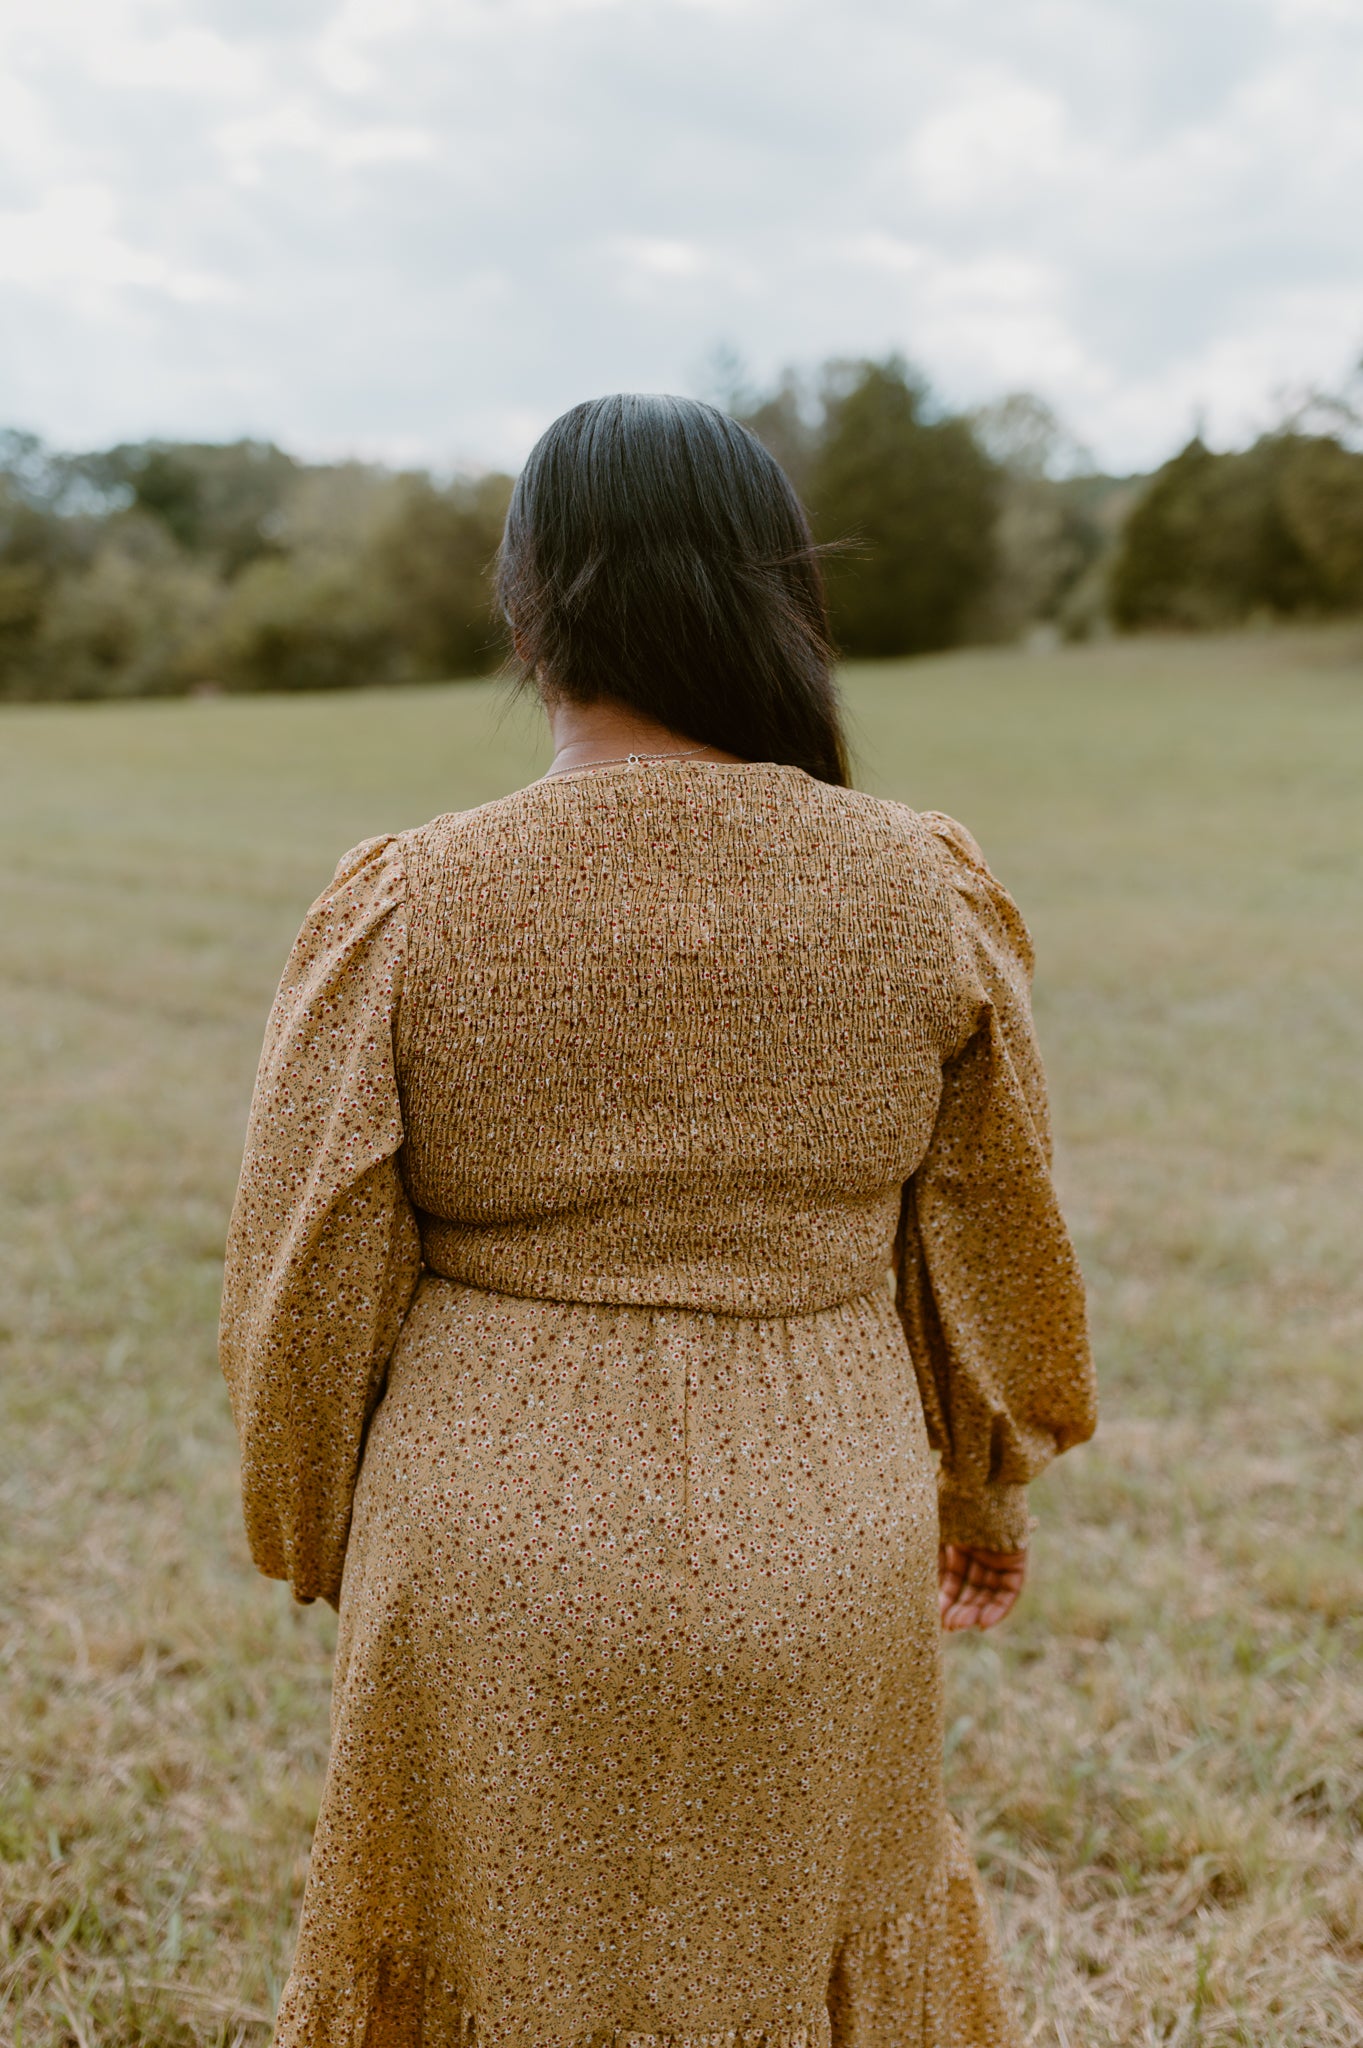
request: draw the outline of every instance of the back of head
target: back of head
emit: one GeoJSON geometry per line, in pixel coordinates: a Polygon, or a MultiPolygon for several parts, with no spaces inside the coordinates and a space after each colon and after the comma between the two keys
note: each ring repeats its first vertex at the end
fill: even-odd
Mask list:
{"type": "Polygon", "coordinates": [[[695,740],[748,759],[786,762],[839,786],[850,779],[836,698],[819,560],[804,512],[783,470],[746,428],[709,405],[671,396],[619,394],[579,404],[555,421],[536,444],[515,487],[499,558],[498,593],[524,667],[546,693],[584,703],[610,697],[695,740]]]}

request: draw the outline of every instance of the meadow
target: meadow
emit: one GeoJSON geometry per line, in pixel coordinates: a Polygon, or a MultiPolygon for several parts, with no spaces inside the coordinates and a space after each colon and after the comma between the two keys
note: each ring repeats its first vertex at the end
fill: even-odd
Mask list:
{"type": "MultiPolygon", "coordinates": [[[[865,786],[964,817],[1024,906],[1038,944],[1037,1010],[1053,1084],[1060,1180],[1089,1280],[1105,1412],[1098,1436],[1037,1486],[1033,1580],[1016,1616],[995,1635],[950,1641],[949,1788],[992,1886],[1030,2041],[1060,2048],[1356,2048],[1363,2036],[1363,1282],[1359,1261],[1363,983],[1363,634],[1346,630],[940,658],[850,670],[845,682],[865,786]]],[[[5,1124],[0,1239],[0,2042],[34,2048],[263,2048],[288,1961],[325,1757],[332,1617],[253,1575],[240,1529],[231,1422],[214,1355],[221,1248],[265,1010],[294,929],[343,849],[362,837],[490,798],[540,772],[547,754],[531,716],[486,683],[381,693],[8,709],[0,719],[0,1068],[5,1124]]]]}

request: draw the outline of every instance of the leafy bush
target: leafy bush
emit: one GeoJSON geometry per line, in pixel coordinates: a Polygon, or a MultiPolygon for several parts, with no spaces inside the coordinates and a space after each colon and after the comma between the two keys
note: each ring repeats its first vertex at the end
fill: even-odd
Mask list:
{"type": "Polygon", "coordinates": [[[159,532],[123,522],[97,549],[88,564],[59,576],[51,589],[31,645],[27,671],[34,696],[88,698],[182,693],[200,679],[202,646],[211,639],[223,606],[223,588],[210,568],[175,549],[159,532]]]}
{"type": "Polygon", "coordinates": [[[30,435],[0,439],[0,697],[93,697],[174,693],[207,686],[233,690],[332,688],[464,674],[493,663],[501,641],[492,616],[489,572],[511,487],[499,475],[438,485],[422,473],[399,475],[364,464],[306,467],[267,443],[241,442],[222,447],[152,443],[78,457],[50,457],[30,435]]]}
{"type": "Polygon", "coordinates": [[[1286,430],[1263,436],[1244,452],[1215,454],[1197,437],[1157,473],[1127,522],[1110,583],[1113,618],[1119,626],[1196,628],[1237,623],[1258,612],[1292,616],[1363,608],[1363,458],[1334,437],[1286,430]]]}
{"type": "Polygon", "coordinates": [[[229,690],[298,690],[340,688],[395,681],[402,674],[401,652],[390,623],[362,578],[356,578],[345,560],[313,561],[265,558],[250,565],[230,587],[216,630],[199,651],[207,679],[229,690]]]}

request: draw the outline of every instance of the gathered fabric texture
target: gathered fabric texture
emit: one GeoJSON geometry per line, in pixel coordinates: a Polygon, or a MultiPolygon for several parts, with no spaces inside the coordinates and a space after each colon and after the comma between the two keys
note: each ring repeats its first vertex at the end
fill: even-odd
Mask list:
{"type": "Polygon", "coordinates": [[[1028,1481],[1094,1426],[1082,1286],[1052,1185],[1044,1080],[1031,1026],[1026,927],[963,827],[775,766],[675,761],[581,771],[354,850],[304,923],[270,1017],[228,1247],[221,1349],[241,1436],[245,1519],[257,1564],[340,1611],[330,1762],[293,1971],[279,2013],[281,2048],[587,2048],[587,2044],[763,2043],[763,2048],[994,2048],[1016,2034],[980,1883],[942,1799],[938,1538],[1011,1549],[1026,1542],[1028,1481]]]}

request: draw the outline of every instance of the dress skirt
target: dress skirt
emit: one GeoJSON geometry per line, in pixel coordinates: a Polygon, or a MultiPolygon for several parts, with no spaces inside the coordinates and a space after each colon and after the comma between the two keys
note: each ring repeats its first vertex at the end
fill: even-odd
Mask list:
{"type": "Polygon", "coordinates": [[[907,1342],[888,1291],[798,1315],[764,1317],[537,1299],[485,1291],[425,1274],[407,1316],[365,1444],[342,1585],[330,1761],[294,1969],[278,2019],[280,2048],[573,2048],[630,2042],[655,2048],[980,2048],[1017,2039],[974,1867],[944,1809],[936,1476],[907,1342]]]}

